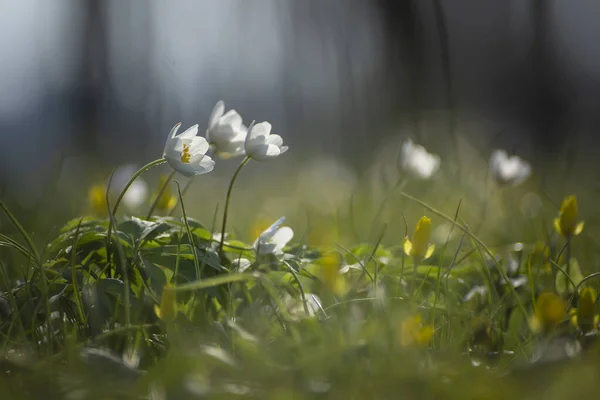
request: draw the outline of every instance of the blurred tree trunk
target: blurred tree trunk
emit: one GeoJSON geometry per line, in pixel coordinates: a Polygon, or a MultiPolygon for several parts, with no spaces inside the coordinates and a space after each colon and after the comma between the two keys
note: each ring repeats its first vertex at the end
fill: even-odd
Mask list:
{"type": "Polygon", "coordinates": [[[421,112],[424,106],[424,100],[422,96],[423,66],[423,52],[422,31],[419,24],[418,5],[414,0],[378,0],[387,40],[386,62],[387,66],[387,75],[390,80],[390,88],[395,88],[384,93],[390,96],[389,100],[392,116],[399,111],[407,110],[410,116],[414,133],[419,139],[420,131],[421,112]],[[404,88],[408,88],[408,98],[404,97],[404,88]]]}
{"type": "Polygon", "coordinates": [[[545,156],[552,156],[563,146],[565,131],[568,127],[566,119],[568,115],[568,97],[564,87],[565,79],[553,51],[556,45],[552,35],[551,12],[551,3],[546,0],[533,0],[532,7],[533,41],[531,73],[533,94],[532,98],[531,115],[534,140],[545,156]]]}
{"type": "Polygon", "coordinates": [[[81,63],[79,73],[79,86],[74,105],[78,131],[75,146],[82,149],[88,154],[98,143],[99,110],[107,80],[108,53],[106,32],[107,24],[106,2],[101,0],[83,0],[85,4],[82,24],[83,30],[82,34],[81,63]]]}

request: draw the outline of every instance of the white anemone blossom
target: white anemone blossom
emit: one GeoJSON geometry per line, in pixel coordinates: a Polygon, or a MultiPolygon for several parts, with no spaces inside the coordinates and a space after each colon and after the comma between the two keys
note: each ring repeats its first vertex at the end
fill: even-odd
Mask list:
{"type": "Polygon", "coordinates": [[[250,124],[245,141],[245,150],[248,157],[258,161],[263,161],[280,155],[287,151],[288,147],[283,145],[283,139],[278,134],[271,134],[271,124],[265,121],[257,124],[250,124]]]}
{"type": "Polygon", "coordinates": [[[177,123],[172,129],[166,142],[163,155],[173,169],[185,176],[190,177],[207,173],[213,170],[215,162],[206,153],[210,146],[204,137],[197,136],[198,129],[198,125],[195,125],[178,135],[176,135],[181,123],[177,123]]]}
{"type": "Polygon", "coordinates": [[[218,101],[214,107],[210,117],[208,127],[205,134],[207,140],[214,150],[216,155],[226,158],[239,156],[245,154],[245,142],[247,129],[242,123],[242,118],[235,110],[231,109],[225,113],[225,105],[223,101],[218,101]]]}
{"type": "Polygon", "coordinates": [[[510,156],[503,150],[495,150],[492,154],[490,160],[490,170],[493,177],[499,184],[517,185],[526,180],[531,174],[531,165],[516,155],[510,156]]]}
{"type": "Polygon", "coordinates": [[[398,160],[398,169],[402,172],[413,178],[424,179],[428,179],[432,177],[439,168],[440,164],[440,159],[437,155],[429,153],[423,146],[415,144],[412,140],[406,139],[402,144],[401,151],[398,160]]]}
{"type": "Polygon", "coordinates": [[[294,234],[292,228],[285,226],[281,226],[285,219],[285,217],[281,217],[262,233],[259,236],[254,243],[253,246],[259,256],[261,255],[272,254],[279,255],[283,253],[282,250],[293,237],[294,234]]]}

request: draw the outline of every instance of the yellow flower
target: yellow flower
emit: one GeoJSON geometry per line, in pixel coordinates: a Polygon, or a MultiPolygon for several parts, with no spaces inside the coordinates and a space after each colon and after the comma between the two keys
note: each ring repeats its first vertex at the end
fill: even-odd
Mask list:
{"type": "Polygon", "coordinates": [[[340,273],[341,257],[338,253],[330,252],[315,262],[321,267],[321,278],[323,283],[336,295],[343,295],[346,291],[346,283],[343,276],[340,273]]]}
{"type": "Polygon", "coordinates": [[[172,285],[168,284],[163,288],[161,299],[160,307],[155,305],[155,313],[157,317],[164,321],[169,321],[173,320],[176,314],[176,294],[174,290],[172,285]]]}
{"type": "Polygon", "coordinates": [[[402,347],[410,346],[423,347],[429,344],[429,343],[433,337],[434,331],[434,327],[429,324],[423,324],[421,315],[417,314],[406,318],[401,322],[400,331],[400,336],[399,340],[402,347]]]}
{"type": "Polygon", "coordinates": [[[107,215],[106,188],[104,184],[94,184],[88,191],[88,203],[91,210],[93,214],[98,215],[107,215]]]}
{"type": "Polygon", "coordinates": [[[584,225],[584,221],[577,221],[578,215],[578,205],[576,196],[572,195],[566,197],[563,201],[558,216],[554,221],[555,230],[560,234],[566,238],[578,235],[583,231],[584,225]]]}
{"type": "Polygon", "coordinates": [[[581,292],[579,297],[577,309],[571,311],[571,322],[581,330],[583,334],[590,332],[598,325],[599,319],[598,315],[596,315],[595,304],[597,293],[593,288],[584,288],[581,292]]]}
{"type": "Polygon", "coordinates": [[[412,242],[407,238],[405,239],[404,248],[406,255],[410,256],[417,260],[427,259],[432,255],[436,245],[429,246],[429,242],[431,230],[431,220],[423,215],[418,222],[414,233],[412,242]]]}
{"type": "Polygon", "coordinates": [[[551,292],[543,292],[537,297],[535,305],[535,312],[531,322],[532,329],[537,332],[548,332],[552,330],[562,322],[566,318],[567,308],[566,304],[562,298],[551,292]]]}
{"type": "MultiPolygon", "coordinates": [[[[156,209],[167,212],[172,210],[177,204],[177,197],[173,194],[171,185],[167,184],[164,191],[160,195],[156,204],[156,209]]],[[[168,175],[161,175],[158,187],[158,191],[167,183],[168,175]]]]}
{"type": "MultiPolygon", "coordinates": [[[[552,274],[552,267],[550,261],[550,249],[549,245],[541,241],[536,243],[535,247],[530,257],[530,260],[532,267],[536,267],[544,274],[552,274]]],[[[557,263],[561,266],[560,262],[557,263]]],[[[560,258],[563,258],[562,254],[560,258]]]]}

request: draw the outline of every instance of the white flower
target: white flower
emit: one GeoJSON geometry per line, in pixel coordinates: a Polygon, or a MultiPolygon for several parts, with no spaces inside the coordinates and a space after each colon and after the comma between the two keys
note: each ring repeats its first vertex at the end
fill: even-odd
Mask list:
{"type": "Polygon", "coordinates": [[[292,229],[286,226],[280,227],[286,217],[281,217],[262,233],[259,236],[254,243],[253,246],[258,255],[271,254],[277,255],[282,254],[282,250],[293,237],[294,234],[292,229]]]}
{"type": "Polygon", "coordinates": [[[252,265],[251,261],[245,258],[239,258],[232,260],[231,265],[233,271],[240,272],[240,273],[245,271],[252,265]]]}
{"type": "Polygon", "coordinates": [[[262,122],[257,124],[252,124],[248,129],[247,135],[245,139],[245,149],[247,156],[258,161],[263,161],[280,155],[287,151],[288,147],[283,145],[283,141],[280,135],[270,133],[272,127],[270,123],[266,122],[262,122]]]}
{"type": "Polygon", "coordinates": [[[185,176],[190,177],[207,173],[214,169],[214,161],[205,153],[209,150],[209,145],[205,138],[197,136],[198,129],[198,125],[194,125],[182,133],[176,136],[181,123],[177,123],[172,129],[166,142],[163,155],[173,169],[185,176]]]}
{"type": "Polygon", "coordinates": [[[531,166],[526,161],[515,155],[509,157],[506,151],[502,150],[495,150],[492,154],[490,160],[490,166],[491,174],[498,183],[502,184],[517,185],[527,179],[531,173],[531,166]]]}
{"type": "MultiPolygon", "coordinates": [[[[149,190],[147,182],[140,177],[138,177],[130,186],[124,195],[122,200],[126,207],[131,210],[136,210],[144,204],[148,198],[149,190]]],[[[117,168],[113,176],[113,177],[110,189],[110,194],[114,197],[118,196],[138,169],[134,164],[127,164],[117,168]]]]}
{"type": "Polygon", "coordinates": [[[424,147],[413,143],[409,138],[403,142],[400,154],[398,158],[398,166],[399,170],[414,178],[423,179],[428,179],[439,169],[440,163],[440,158],[436,155],[428,153],[424,147]]]}
{"type": "Polygon", "coordinates": [[[225,113],[225,106],[223,101],[218,101],[214,108],[209,119],[208,129],[205,134],[207,140],[214,150],[216,154],[223,158],[239,156],[245,154],[245,143],[247,128],[243,125],[241,116],[233,109],[225,113]]]}

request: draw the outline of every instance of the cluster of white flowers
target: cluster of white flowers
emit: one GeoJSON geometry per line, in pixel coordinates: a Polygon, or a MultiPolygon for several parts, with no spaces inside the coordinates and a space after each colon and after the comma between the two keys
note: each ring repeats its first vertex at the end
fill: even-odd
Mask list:
{"type": "Polygon", "coordinates": [[[253,123],[247,128],[243,123],[242,117],[233,109],[226,112],[224,103],[219,100],[212,111],[204,137],[198,135],[198,125],[194,125],[178,135],[176,135],[181,123],[176,124],[171,131],[165,145],[163,155],[172,168],[186,177],[190,177],[207,173],[214,169],[215,161],[206,153],[211,149],[214,155],[223,158],[235,157],[244,155],[258,161],[263,161],[277,156],[287,151],[288,147],[283,145],[283,139],[279,135],[271,134],[271,124],[267,122],[253,123]]]}
{"type": "MultiPolygon", "coordinates": [[[[411,178],[418,179],[429,179],[439,170],[440,164],[440,160],[439,156],[429,153],[423,146],[415,144],[412,140],[406,139],[402,144],[401,150],[398,159],[398,168],[400,172],[411,178]]],[[[525,181],[531,174],[531,165],[516,155],[509,156],[505,150],[493,150],[490,160],[490,171],[493,178],[498,184],[515,186],[525,181]]]]}

